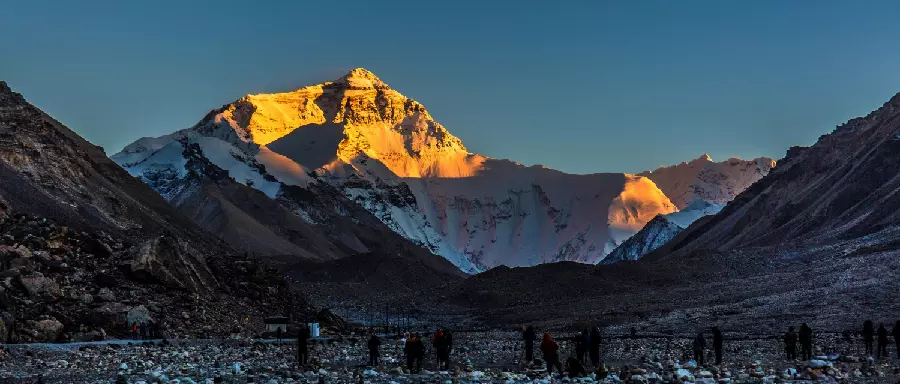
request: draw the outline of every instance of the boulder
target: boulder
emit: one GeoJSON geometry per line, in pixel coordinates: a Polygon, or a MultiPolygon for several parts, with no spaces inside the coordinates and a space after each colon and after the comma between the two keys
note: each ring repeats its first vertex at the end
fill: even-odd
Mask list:
{"type": "Polygon", "coordinates": [[[108,288],[102,288],[98,291],[97,296],[97,298],[101,301],[110,302],[114,302],[116,301],[116,297],[112,291],[108,288]]]}
{"type": "Polygon", "coordinates": [[[19,281],[32,298],[43,300],[44,302],[51,303],[58,301],[61,295],[61,292],[58,284],[52,279],[38,275],[30,275],[28,276],[20,276],[19,281]]]}
{"type": "Polygon", "coordinates": [[[52,318],[38,321],[29,327],[32,335],[36,341],[43,342],[52,342],[57,340],[64,330],[64,325],[57,320],[52,318]]]}
{"type": "Polygon", "coordinates": [[[121,265],[136,280],[161,283],[170,287],[178,288],[200,293],[207,292],[217,284],[216,280],[212,273],[200,254],[186,243],[170,236],[164,235],[144,242],[139,246],[133,247],[121,265]]]}
{"type": "Polygon", "coordinates": [[[143,305],[139,305],[129,309],[127,313],[126,317],[128,324],[133,324],[135,323],[140,324],[144,324],[149,322],[150,318],[150,314],[148,309],[143,305]]]}

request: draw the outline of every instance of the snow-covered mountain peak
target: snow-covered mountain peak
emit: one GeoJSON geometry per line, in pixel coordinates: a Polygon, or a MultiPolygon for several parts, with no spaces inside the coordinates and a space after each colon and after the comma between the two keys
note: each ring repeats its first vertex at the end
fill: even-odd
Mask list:
{"type": "Polygon", "coordinates": [[[363,68],[355,68],[339,79],[333,82],[336,83],[345,84],[352,88],[358,89],[367,88],[378,88],[387,89],[391,88],[373,73],[363,68]]]}
{"type": "Polygon", "coordinates": [[[762,157],[752,160],[744,160],[733,158],[720,162],[714,162],[706,153],[687,163],[683,162],[677,165],[662,167],[652,171],[647,171],[637,174],[652,179],[680,210],[684,209],[692,202],[699,199],[716,204],[725,204],[757,180],[768,174],[769,170],[775,166],[775,161],[769,158],[762,157]]]}
{"type": "MultiPolygon", "coordinates": [[[[445,258],[469,273],[500,265],[521,266],[564,260],[595,263],[658,215],[676,212],[688,204],[672,198],[663,186],[669,181],[650,176],[619,173],[572,175],[540,166],[527,167],[513,161],[495,159],[469,152],[461,141],[435,120],[420,103],[397,92],[372,73],[359,67],[337,80],[307,86],[291,92],[249,95],[211,112],[192,128],[161,137],[140,139],[112,158],[171,200],[190,172],[184,153],[189,149],[224,171],[237,182],[254,188],[277,200],[291,187],[326,183],[369,211],[395,232],[445,258]]],[[[675,185],[688,184],[696,177],[695,171],[675,172],[675,185]]]]}

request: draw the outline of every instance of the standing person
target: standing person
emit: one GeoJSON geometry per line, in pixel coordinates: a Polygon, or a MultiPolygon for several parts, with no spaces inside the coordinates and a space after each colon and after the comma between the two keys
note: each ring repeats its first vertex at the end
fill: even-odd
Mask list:
{"type": "Polygon", "coordinates": [[[871,355],[873,354],[874,336],[875,332],[873,324],[871,320],[865,320],[863,327],[863,337],[865,345],[865,349],[867,354],[871,355]]]}
{"type": "Polygon", "coordinates": [[[878,351],[878,358],[883,359],[887,358],[888,332],[883,323],[880,323],[879,327],[877,331],[878,351]]]}
{"type": "Polygon", "coordinates": [[[298,332],[297,339],[297,357],[299,366],[303,367],[307,365],[308,353],[308,341],[310,337],[310,332],[307,325],[303,324],[300,328],[298,332]]]}
{"type": "Polygon", "coordinates": [[[283,331],[281,326],[278,326],[276,330],[276,339],[279,343],[281,341],[282,337],[282,333],[283,331]]]}
{"type": "Polygon", "coordinates": [[[723,341],[723,337],[721,332],[718,327],[713,327],[712,331],[713,335],[713,343],[715,355],[715,364],[720,366],[722,359],[723,341]]]}
{"type": "Polygon", "coordinates": [[[812,359],[812,339],[813,333],[811,329],[807,324],[808,323],[803,323],[800,328],[799,333],[799,340],[801,347],[801,354],[802,360],[808,361],[812,359]]]}
{"type": "Polygon", "coordinates": [[[142,323],[139,325],[140,337],[143,340],[147,339],[147,328],[146,323],[142,323]]]}
{"type": "Polygon", "coordinates": [[[407,358],[407,366],[411,374],[412,373],[417,373],[421,370],[422,360],[424,353],[424,345],[421,340],[421,337],[419,333],[413,333],[407,340],[404,350],[407,358]]]}
{"type": "Polygon", "coordinates": [[[367,344],[368,344],[369,356],[369,365],[373,367],[378,366],[379,362],[380,353],[379,349],[381,344],[381,340],[373,330],[367,344]]]}
{"type": "Polygon", "coordinates": [[[550,333],[545,333],[541,345],[541,349],[547,368],[548,373],[552,376],[552,372],[554,365],[561,375],[563,372],[562,365],[559,359],[558,351],[559,347],[558,343],[552,339],[550,333]]]}
{"type": "Polygon", "coordinates": [[[138,336],[138,325],[135,321],[133,324],[132,322],[132,338],[135,340],[137,340],[138,336]]]}
{"type": "Polygon", "coordinates": [[[892,335],[893,335],[896,346],[897,354],[897,358],[900,359],[900,320],[898,320],[895,324],[892,330],[892,335]]]}
{"type": "Polygon", "coordinates": [[[449,330],[445,329],[444,334],[445,344],[447,348],[447,351],[444,357],[445,364],[448,370],[450,369],[450,356],[453,351],[453,338],[452,334],[449,330]]]}
{"type": "Polygon", "coordinates": [[[797,335],[794,330],[794,326],[790,326],[787,333],[784,335],[783,340],[785,344],[785,349],[788,360],[795,360],[797,353],[796,351],[797,335]]]}
{"type": "Polygon", "coordinates": [[[534,359],[534,342],[536,339],[536,334],[532,326],[528,326],[523,330],[523,335],[525,354],[525,359],[527,363],[531,363],[534,359]]]}
{"type": "Polygon", "coordinates": [[[589,353],[590,359],[592,364],[595,368],[601,364],[600,359],[600,350],[602,337],[600,331],[599,327],[593,327],[589,339],[589,353]]]}
{"type": "Polygon", "coordinates": [[[433,337],[433,346],[435,349],[436,355],[437,361],[436,359],[437,370],[441,369],[445,362],[445,357],[447,354],[447,349],[446,340],[444,335],[442,329],[438,329],[435,333],[433,337]]]}
{"type": "Polygon", "coordinates": [[[705,343],[705,338],[702,331],[698,333],[693,342],[693,346],[694,358],[699,366],[702,366],[704,363],[704,352],[706,344],[705,343]]]}
{"type": "MultiPolygon", "coordinates": [[[[581,333],[576,335],[575,340],[576,358],[578,362],[583,364],[586,360],[586,357],[590,335],[587,329],[584,329],[581,333]]],[[[567,366],[569,363],[567,360],[567,366]]]]}

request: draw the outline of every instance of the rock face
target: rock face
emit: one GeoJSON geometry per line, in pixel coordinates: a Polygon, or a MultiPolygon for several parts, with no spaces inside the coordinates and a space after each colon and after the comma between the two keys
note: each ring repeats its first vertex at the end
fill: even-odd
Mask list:
{"type": "Polygon", "coordinates": [[[58,300],[61,295],[60,289],[57,283],[51,279],[48,278],[41,275],[34,275],[30,276],[21,276],[19,280],[22,285],[31,297],[48,303],[52,303],[58,300]]]}
{"type": "Polygon", "coordinates": [[[261,327],[262,319],[271,311],[300,314],[310,310],[296,294],[289,291],[281,273],[276,268],[242,256],[173,208],[154,191],[109,160],[103,152],[33,106],[0,81],[0,267],[0,304],[3,308],[3,337],[17,342],[92,339],[108,334],[118,336],[128,333],[125,313],[142,304],[153,317],[165,323],[171,335],[227,333],[234,327],[261,327]],[[190,321],[169,314],[181,312],[190,314],[190,321]],[[243,315],[252,319],[248,325],[242,321],[243,315]]]}
{"type": "MultiPolygon", "coordinates": [[[[734,195],[770,168],[773,162],[764,159],[748,162],[732,159],[725,163],[699,163],[654,171],[646,177],[623,174],[570,175],[540,166],[527,166],[468,152],[462,142],[436,121],[421,104],[393,90],[371,72],[357,68],[340,79],[286,93],[249,95],[211,112],[192,128],[157,138],[141,138],[112,158],[178,207],[190,207],[198,200],[193,190],[206,189],[204,196],[213,195],[208,184],[190,183],[192,164],[203,162],[213,165],[234,181],[253,188],[273,199],[284,200],[288,188],[314,189],[329,186],[367,210],[391,230],[434,253],[443,256],[465,272],[478,272],[498,265],[523,266],[566,260],[595,264],[654,217],[679,209],[653,181],[666,182],[682,200],[697,195],[717,202],[734,195]]],[[[271,239],[268,253],[283,250],[308,258],[307,253],[342,256],[331,251],[317,252],[280,232],[274,222],[297,227],[296,220],[284,216],[264,217],[253,213],[237,233],[220,234],[225,238],[250,238],[253,232],[271,239]]],[[[190,215],[205,228],[228,228],[211,215],[194,212],[190,215]]],[[[290,212],[315,227],[321,225],[302,203],[290,212]]],[[[341,246],[359,247],[351,240],[341,246]]]]}
{"type": "Polygon", "coordinates": [[[181,288],[197,292],[207,291],[215,285],[215,278],[198,252],[190,248],[188,244],[173,237],[164,235],[147,241],[132,249],[123,265],[138,279],[149,281],[158,281],[168,286],[181,288]]]}

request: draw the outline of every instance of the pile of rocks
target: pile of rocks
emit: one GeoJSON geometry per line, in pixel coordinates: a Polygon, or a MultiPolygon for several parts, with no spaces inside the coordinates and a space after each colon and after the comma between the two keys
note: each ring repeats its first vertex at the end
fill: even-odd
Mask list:
{"type": "Polygon", "coordinates": [[[261,322],[270,311],[281,311],[290,306],[297,310],[306,310],[304,302],[287,291],[284,281],[277,271],[245,258],[224,256],[209,258],[206,262],[217,276],[229,276],[209,291],[191,290],[191,285],[166,272],[164,257],[158,257],[155,253],[178,252],[163,245],[177,243],[176,239],[160,236],[156,248],[117,239],[107,234],[75,231],[40,217],[10,213],[4,204],[0,206],[0,303],[4,311],[0,314],[0,342],[39,342],[103,340],[109,336],[130,337],[131,323],[151,320],[165,325],[168,337],[201,337],[205,335],[226,335],[236,328],[250,334],[263,329],[261,322]]]}

